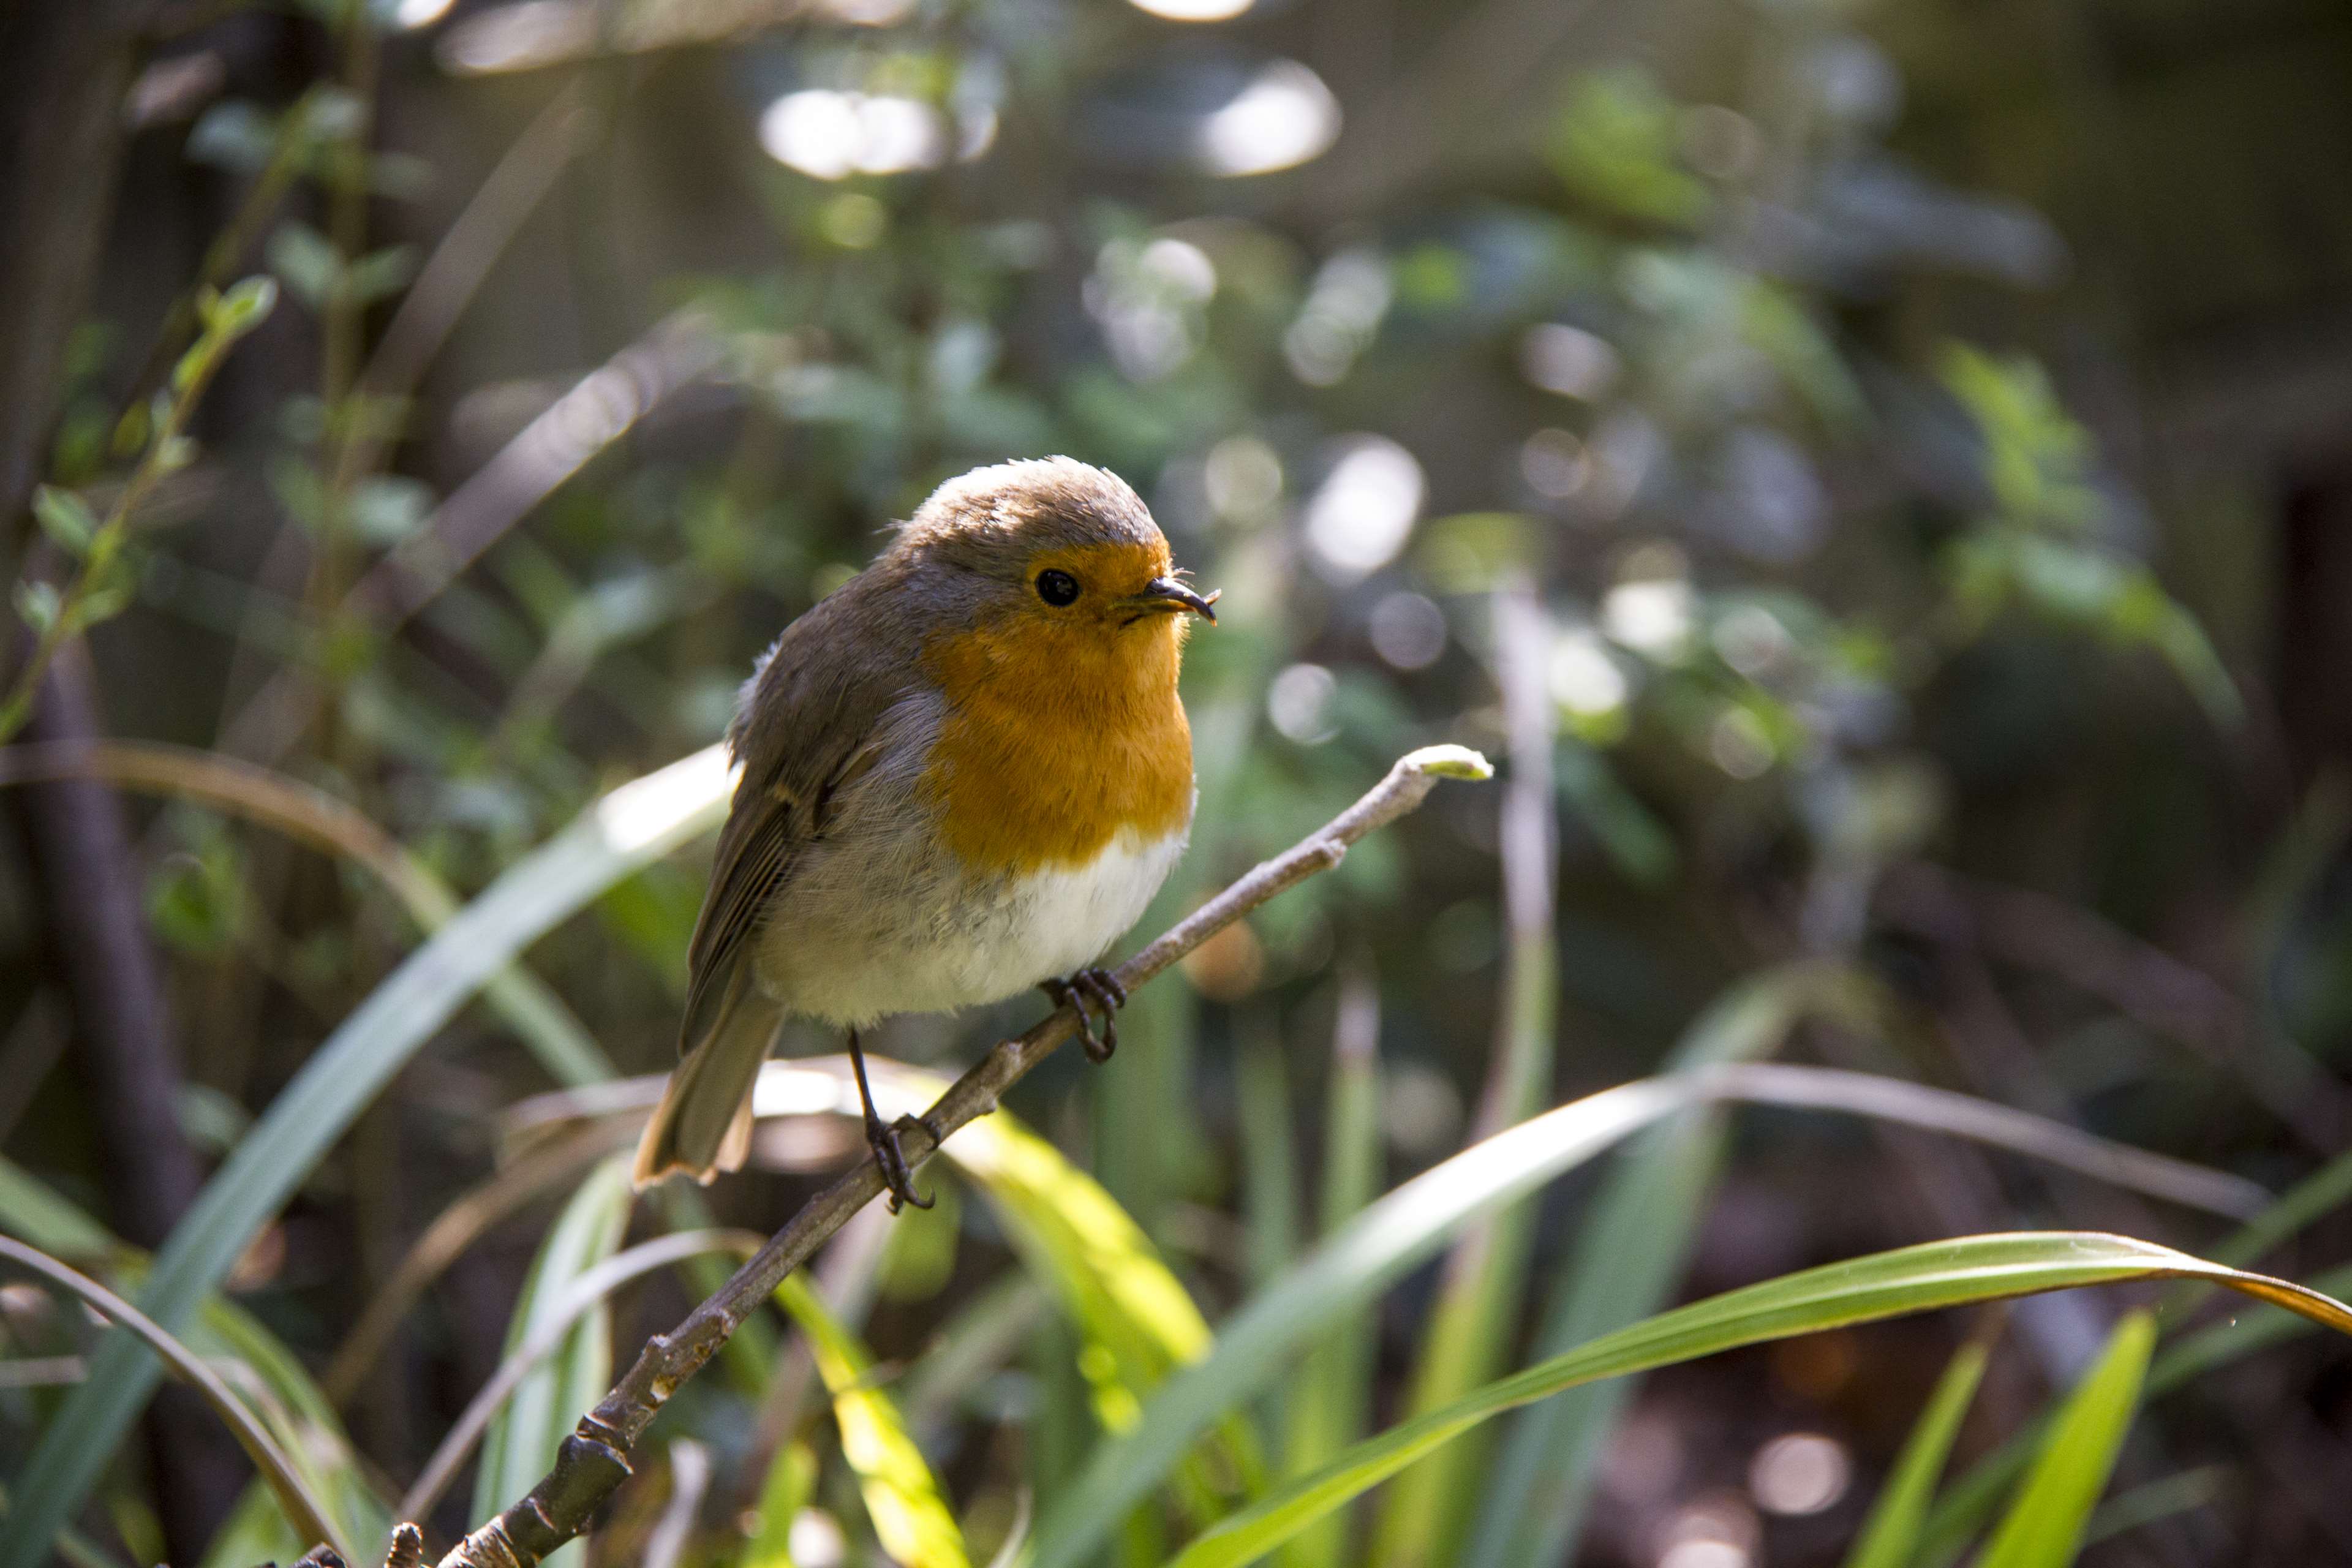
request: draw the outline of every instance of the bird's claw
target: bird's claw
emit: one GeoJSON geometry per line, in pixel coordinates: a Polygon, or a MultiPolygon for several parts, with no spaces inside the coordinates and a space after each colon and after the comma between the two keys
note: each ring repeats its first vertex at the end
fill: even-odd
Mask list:
{"type": "Polygon", "coordinates": [[[1080,1037],[1087,1058],[1097,1065],[1108,1061],[1117,1047],[1116,1012],[1129,1000],[1126,989],[1112,972],[1103,967],[1093,966],[1075,972],[1067,980],[1047,980],[1041,987],[1056,1006],[1073,1006],[1079,1019],[1080,1037]],[[1093,1009],[1100,1009],[1099,1024],[1093,1009]]]}
{"type": "Polygon", "coordinates": [[[898,1142],[902,1131],[912,1126],[929,1134],[935,1147],[945,1140],[937,1126],[928,1119],[904,1115],[887,1125],[869,1111],[866,1121],[866,1138],[886,1181],[888,1211],[895,1215],[906,1204],[923,1210],[932,1208],[936,1199],[921,1196],[913,1186],[911,1170],[898,1142]]]}

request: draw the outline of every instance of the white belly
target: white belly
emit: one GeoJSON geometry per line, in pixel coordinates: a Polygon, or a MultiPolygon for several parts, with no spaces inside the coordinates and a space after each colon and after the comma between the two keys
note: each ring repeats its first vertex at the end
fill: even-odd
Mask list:
{"type": "Polygon", "coordinates": [[[761,943],[757,965],[763,988],[795,1013],[851,1027],[896,1013],[944,1011],[1002,1000],[1097,962],[1136,922],[1182,853],[1186,835],[1180,831],[1151,841],[1123,834],[1092,862],[1023,877],[978,879],[958,875],[913,875],[891,897],[869,879],[859,900],[828,900],[830,910],[772,920],[761,943]]]}

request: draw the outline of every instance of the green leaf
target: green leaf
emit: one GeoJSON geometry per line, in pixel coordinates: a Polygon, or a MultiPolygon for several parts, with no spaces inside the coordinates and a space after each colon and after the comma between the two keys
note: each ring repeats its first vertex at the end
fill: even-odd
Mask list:
{"type": "Polygon", "coordinates": [[[2127,1314],[2110,1338],[2107,1348],[2065,1405],[2021,1492],[1980,1561],[1980,1568],[2063,1568],[2074,1561],[2091,1511],[2105,1490],[2137,1409],[2155,1337],[2154,1319],[2147,1312],[2127,1314]]]}
{"type": "Polygon", "coordinates": [[[204,313],[207,335],[224,347],[258,328],[274,310],[278,297],[278,280],[267,275],[254,275],[240,280],[209,304],[204,313]]]}
{"type": "MultiPolygon", "coordinates": [[[[610,1383],[613,1357],[610,1308],[601,1302],[575,1322],[558,1349],[524,1375],[484,1436],[470,1518],[486,1520],[530,1489],[551,1468],[581,1413],[595,1404],[610,1383]]],[[[582,1184],[541,1243],[509,1324],[503,1356],[512,1358],[557,1320],[580,1278],[618,1251],[634,1200],[625,1156],[605,1161],[582,1184]]],[[[584,1545],[574,1541],[547,1561],[578,1562],[584,1554],[584,1545]]]]}
{"type": "Polygon", "coordinates": [[[1845,1568],[1905,1568],[1913,1562],[1923,1522],[1961,1423],[1974,1397],[1989,1356],[1985,1344],[1971,1342],[1956,1353],[1945,1370],[1922,1415],[1915,1426],[1846,1562],[1845,1568]]]}
{"type": "Polygon", "coordinates": [[[40,485],[34,493],[32,507],[41,528],[58,546],[77,558],[86,554],[99,524],[80,498],[72,491],[50,485],[40,485]]]}
{"type": "MultiPolygon", "coordinates": [[[[719,824],[733,786],[722,749],[713,746],[612,792],[566,831],[519,862],[407,960],[324,1042],[203,1191],[159,1254],[139,1304],[167,1329],[184,1325],[221,1282],[246,1248],[383,1086],[470,996],[534,940],[638,867],[719,824]]],[[[41,1562],[59,1525],[77,1512],[151,1394],[161,1369],[142,1347],[114,1333],[93,1354],[87,1377],[53,1419],[19,1477],[23,1502],[0,1521],[0,1565],[41,1562]]]]}
{"type": "MultiPolygon", "coordinates": [[[[1601,1184],[1589,1209],[1589,1216],[1555,1284],[1533,1353],[1539,1358],[1561,1353],[1659,1310],[1680,1279],[1721,1159],[1727,1126],[1723,1110],[1692,1110],[1642,1135],[1601,1184]]],[[[1608,1439],[1635,1386],[1614,1380],[1577,1389],[1517,1415],[1484,1492],[1467,1564],[1481,1568],[1556,1563],[1570,1554],[1608,1439]]],[[[1869,978],[1843,965],[1797,963],[1770,970],[1734,987],[1695,1019],[1667,1061],[1675,1071],[1771,1056],[1799,1022],[1814,1016],[1866,1035],[1874,1032],[1882,999],[1869,978]]]]}
{"type": "Polygon", "coordinates": [[[816,1473],[815,1458],[807,1444],[796,1441],[786,1444],[774,1458],[764,1481],[758,1505],[759,1524],[743,1555],[741,1568],[794,1568],[789,1544],[793,1522],[814,1494],[816,1473]]]}
{"type": "Polygon", "coordinates": [[[969,1552],[938,1483],[890,1397],[870,1384],[872,1357],[799,1274],[793,1274],[778,1286],[775,1298],[806,1333],[812,1357],[832,1399],[844,1457],[855,1474],[878,1541],[890,1558],[906,1568],[969,1568],[969,1552]]]}
{"type": "MultiPolygon", "coordinates": [[[[1338,1231],[1379,1194],[1384,1147],[1377,990],[1369,973],[1353,973],[1342,981],[1323,1126],[1325,1141],[1318,1235],[1338,1231]]],[[[1360,1312],[1335,1325],[1307,1354],[1288,1391],[1284,1475],[1309,1474],[1361,1436],[1367,1424],[1375,1385],[1375,1338],[1370,1312],[1360,1312]]],[[[1338,1568],[1350,1557],[1345,1518],[1323,1520],[1292,1542],[1286,1560],[1297,1568],[1338,1568]]]]}
{"type": "Polygon", "coordinates": [[[368,304],[391,296],[405,287],[416,269],[418,254],[415,247],[404,245],[380,249],[362,257],[348,269],[348,285],[354,304],[368,304]]]}
{"type": "Polygon", "coordinates": [[[1711,200],[1707,186],[1679,166],[1679,109],[1648,73],[1634,67],[1590,73],[1574,83],[1545,150],[1558,175],[1577,194],[1602,206],[1635,218],[1677,226],[1693,224],[1705,216],[1711,200]]]}
{"type": "MultiPolygon", "coordinates": [[[[2352,1308],[2281,1280],[2242,1273],[2149,1243],[2093,1233],[2051,1232],[1972,1237],[1891,1251],[1777,1279],[1664,1313],[1498,1382],[1444,1409],[1405,1423],[1349,1451],[1318,1475],[1295,1482],[1216,1525],[1178,1556],[1173,1568],[1233,1568],[1255,1561],[1307,1524],[1497,1413],[1593,1380],[1674,1364],[1741,1346],[1915,1312],[2063,1289],[2158,1277],[2205,1278],[2292,1308],[2352,1335],[2352,1308]]],[[[2074,1434],[2090,1442],[2105,1435],[2100,1420],[2127,1421],[2153,1330],[2141,1313],[2130,1321],[2076,1401],[2086,1412],[2074,1434]]],[[[2081,1467],[2067,1464],[2044,1494],[2030,1487],[2031,1519],[2061,1524],[2080,1490],[2081,1467]]],[[[1997,1568],[2047,1561],[2039,1557],[1998,1561],[1997,1568]]],[[[2100,1486],[2113,1456],[2109,1448],[2097,1468],[2100,1486]]]]}
{"type": "Polygon", "coordinates": [[[313,312],[323,309],[343,284],[343,260],[332,243],[310,226],[290,219],[281,224],[269,238],[266,247],[267,259],[273,270],[313,312]]]}
{"type": "Polygon", "coordinates": [[[62,596],[57,585],[46,580],[22,580],[16,584],[14,596],[16,605],[26,625],[37,634],[46,635],[58,622],[63,607],[62,596]]]}

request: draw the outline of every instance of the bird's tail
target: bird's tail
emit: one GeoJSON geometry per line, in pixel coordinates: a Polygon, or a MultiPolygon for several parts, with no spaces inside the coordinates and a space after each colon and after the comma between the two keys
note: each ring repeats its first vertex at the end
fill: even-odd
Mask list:
{"type": "Polygon", "coordinates": [[[753,1127],[753,1089],[782,1019],[781,1010],[760,994],[744,964],[733,977],[711,1026],[688,1049],[674,1072],[641,1137],[633,1169],[633,1183],[641,1190],[681,1171],[706,1184],[719,1172],[740,1169],[747,1156],[753,1127]]]}

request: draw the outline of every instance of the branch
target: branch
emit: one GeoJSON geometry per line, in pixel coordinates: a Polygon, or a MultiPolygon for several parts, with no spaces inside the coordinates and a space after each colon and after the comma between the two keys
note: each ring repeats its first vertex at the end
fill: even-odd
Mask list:
{"type": "MultiPolygon", "coordinates": [[[[635,1365],[563,1442],[554,1468],[527,1496],[468,1535],[442,1560],[438,1568],[530,1568],[587,1528],[593,1513],[631,1474],[627,1457],[675,1390],[698,1373],[777,1286],[885,1188],[879,1167],[868,1159],[811,1199],[720,1290],[697,1306],[676,1329],[649,1340],[635,1365]]],[[[1419,806],[1440,778],[1485,779],[1492,773],[1485,758],[1462,747],[1440,746],[1416,751],[1398,762],[1381,782],[1339,816],[1282,855],[1262,863],[1118,967],[1116,978],[1130,992],[1167,969],[1217,931],[1287,889],[1339,863],[1349,845],[1419,806]]],[[[1076,1033],[1076,1015],[1064,1006],[1019,1037],[1002,1042],[942,1095],[926,1118],[943,1136],[995,1110],[1003,1094],[1076,1033]]],[[[923,1163],[938,1147],[929,1131],[909,1127],[901,1142],[910,1166],[923,1163]]]]}

